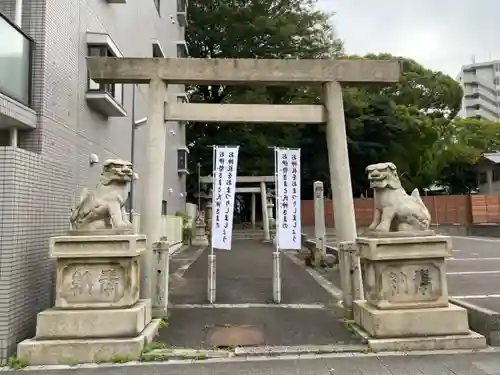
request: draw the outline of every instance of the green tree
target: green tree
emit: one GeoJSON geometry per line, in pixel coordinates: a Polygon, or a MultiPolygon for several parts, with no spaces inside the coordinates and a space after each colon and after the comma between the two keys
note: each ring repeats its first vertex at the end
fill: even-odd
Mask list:
{"type": "Polygon", "coordinates": [[[456,118],[448,124],[447,143],[442,153],[443,167],[437,181],[441,184],[448,187],[451,194],[464,194],[469,193],[477,187],[477,180],[474,167],[484,152],[500,150],[500,123],[483,120],[479,120],[467,118],[456,118]]]}
{"type": "Polygon", "coordinates": [[[449,136],[448,124],[459,110],[462,96],[462,89],[451,77],[425,68],[413,60],[388,54],[362,56],[350,56],[345,58],[359,58],[383,60],[398,59],[401,64],[401,80],[395,85],[382,88],[378,87],[348,88],[344,95],[354,195],[366,194],[369,185],[364,172],[366,165],[377,162],[392,161],[397,165],[404,187],[409,190],[416,187],[421,189],[431,184],[439,177],[444,164],[443,150],[449,136]]]}
{"type": "MultiPolygon", "coordinates": [[[[329,21],[331,15],[315,9],[313,0],[202,0],[189,3],[190,22],[186,35],[187,42],[191,57],[202,58],[329,58],[340,55],[342,43],[335,37],[333,27],[329,21]]],[[[186,130],[187,142],[190,148],[190,170],[196,170],[194,166],[200,162],[202,174],[206,175],[212,172],[212,151],[209,146],[216,144],[241,145],[238,171],[240,175],[273,174],[274,166],[272,146],[299,147],[302,129],[294,124],[240,124],[188,123],[186,130]]],[[[191,102],[220,103],[249,103],[288,104],[306,101],[314,90],[305,88],[273,87],[213,86],[196,86],[189,88],[191,102]]],[[[192,191],[195,180],[192,175],[188,181],[188,191],[192,191]]]]}

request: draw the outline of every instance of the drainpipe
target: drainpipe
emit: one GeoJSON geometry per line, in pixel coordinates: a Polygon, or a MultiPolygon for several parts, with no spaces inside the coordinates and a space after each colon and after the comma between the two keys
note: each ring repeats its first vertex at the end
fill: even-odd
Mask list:
{"type": "MultiPolygon", "coordinates": [[[[131,158],[130,162],[131,162],[135,169],[134,160],[135,162],[135,132],[137,127],[135,118],[136,96],[136,86],[134,83],[132,86],[132,107],[131,120],[132,124],[131,125],[131,158]]],[[[133,178],[130,184],[129,201],[129,221],[132,222],[133,220],[133,204],[134,184],[134,180],[133,178]]]]}
{"type": "MultiPolygon", "coordinates": [[[[14,22],[18,27],[22,28],[22,18],[23,4],[23,0],[16,0],[15,7],[15,15],[14,22]]],[[[9,133],[10,137],[10,146],[13,147],[17,148],[18,146],[18,129],[15,127],[11,127],[9,133]]]]}
{"type": "Polygon", "coordinates": [[[16,0],[15,7],[15,17],[14,21],[15,23],[18,27],[22,28],[22,18],[23,4],[23,0],[16,0]]]}
{"type": "Polygon", "coordinates": [[[17,148],[18,146],[18,130],[16,127],[12,127],[9,131],[10,141],[10,146],[13,147],[17,148]]]}

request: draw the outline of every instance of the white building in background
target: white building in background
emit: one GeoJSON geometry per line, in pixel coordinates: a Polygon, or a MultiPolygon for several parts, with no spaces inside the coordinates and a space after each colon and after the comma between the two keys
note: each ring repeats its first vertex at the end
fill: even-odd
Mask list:
{"type": "Polygon", "coordinates": [[[481,119],[500,122],[500,60],[478,63],[463,66],[457,78],[464,92],[461,109],[458,115],[462,117],[481,119]]]}

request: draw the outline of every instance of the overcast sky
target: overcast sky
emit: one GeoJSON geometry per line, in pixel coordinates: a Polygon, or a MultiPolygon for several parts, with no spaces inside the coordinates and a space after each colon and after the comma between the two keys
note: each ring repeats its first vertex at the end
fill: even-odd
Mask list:
{"type": "Polygon", "coordinates": [[[474,55],[477,62],[500,59],[500,0],[319,0],[322,10],[337,12],[333,19],[338,35],[344,42],[346,52],[357,54],[388,52],[395,55],[411,57],[428,68],[445,72],[455,78],[460,69],[461,65],[470,64],[474,55]]]}

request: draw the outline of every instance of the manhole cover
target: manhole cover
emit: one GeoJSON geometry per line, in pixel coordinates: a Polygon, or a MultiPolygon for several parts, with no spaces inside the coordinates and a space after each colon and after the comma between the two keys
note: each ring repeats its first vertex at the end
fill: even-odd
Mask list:
{"type": "Polygon", "coordinates": [[[241,325],[239,326],[215,326],[208,328],[205,340],[205,344],[211,347],[224,347],[247,346],[263,345],[265,341],[263,332],[261,328],[257,326],[241,325]]]}

